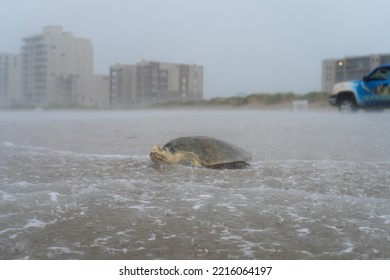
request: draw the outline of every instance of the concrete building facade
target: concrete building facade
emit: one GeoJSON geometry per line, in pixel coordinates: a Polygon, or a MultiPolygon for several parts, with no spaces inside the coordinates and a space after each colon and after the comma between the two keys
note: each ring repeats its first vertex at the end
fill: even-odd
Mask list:
{"type": "Polygon", "coordinates": [[[102,75],[94,74],[93,76],[92,85],[92,89],[90,92],[89,98],[89,102],[88,106],[90,107],[101,108],[107,108],[110,106],[109,99],[109,93],[110,77],[107,75],[102,75]]]}
{"type": "Polygon", "coordinates": [[[110,105],[114,107],[144,107],[156,103],[175,101],[190,101],[203,99],[203,67],[198,65],[179,64],[147,61],[143,61],[139,63],[131,65],[118,64],[110,66],[110,105]]]}
{"type": "Polygon", "coordinates": [[[83,38],[75,37],[71,32],[63,32],[61,26],[51,26],[43,27],[41,34],[30,36],[23,39],[24,43],[21,49],[21,78],[22,82],[21,89],[26,105],[40,106],[55,105],[60,105],[64,106],[73,105],[91,105],[94,101],[90,94],[92,88],[91,84],[93,79],[93,49],[91,40],[83,38]]]}
{"type": "Polygon", "coordinates": [[[19,89],[20,81],[20,67],[19,54],[15,53],[0,52],[0,107],[9,107],[15,105],[21,104],[20,87],[19,89]]]}
{"type": "Polygon", "coordinates": [[[374,68],[380,65],[385,64],[390,64],[390,54],[378,54],[374,55],[356,56],[335,59],[326,59],[322,61],[322,91],[330,93],[334,84],[345,81],[354,80],[360,79],[374,68]]]}

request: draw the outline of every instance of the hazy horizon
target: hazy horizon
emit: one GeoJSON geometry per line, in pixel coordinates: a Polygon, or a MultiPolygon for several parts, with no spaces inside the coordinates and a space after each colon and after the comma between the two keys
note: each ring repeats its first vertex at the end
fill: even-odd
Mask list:
{"type": "Polygon", "coordinates": [[[172,0],[160,1],[156,0],[136,1],[115,0],[111,1],[74,0],[60,1],[39,0],[35,1],[16,0],[2,4],[3,14],[0,20],[0,52],[18,52],[22,44],[22,38],[41,33],[42,27],[49,25],[61,25],[64,31],[71,32],[76,36],[91,39],[94,50],[94,72],[98,74],[108,74],[110,65],[117,63],[132,64],[144,60],[203,65],[204,69],[204,98],[221,97],[262,92],[285,92],[304,93],[321,90],[321,63],[322,59],[390,52],[390,38],[386,37],[387,23],[381,23],[382,19],[386,19],[390,2],[384,0],[362,1],[343,0],[313,1],[304,0],[290,1],[277,0],[268,2],[251,0],[241,1],[232,0],[218,1],[190,0],[186,1],[172,0]]]}

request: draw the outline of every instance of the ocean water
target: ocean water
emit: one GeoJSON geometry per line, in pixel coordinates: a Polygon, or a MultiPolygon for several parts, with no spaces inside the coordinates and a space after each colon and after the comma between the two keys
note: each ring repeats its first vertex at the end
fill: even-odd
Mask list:
{"type": "Polygon", "coordinates": [[[390,113],[342,115],[336,112],[236,111],[177,111],[116,111],[112,112],[10,111],[0,112],[0,259],[390,259],[390,113]],[[189,135],[204,135],[216,137],[239,145],[253,154],[253,160],[248,168],[237,170],[214,170],[176,165],[154,165],[149,158],[151,147],[156,144],[162,145],[174,138],[189,135]]]}

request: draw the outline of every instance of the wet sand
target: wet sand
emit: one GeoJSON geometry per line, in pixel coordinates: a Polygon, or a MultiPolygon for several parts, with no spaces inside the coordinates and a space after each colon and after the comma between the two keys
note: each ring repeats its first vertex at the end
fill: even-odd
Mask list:
{"type": "Polygon", "coordinates": [[[343,115],[332,112],[190,111],[82,112],[0,112],[0,259],[390,259],[389,235],[390,229],[390,151],[387,147],[390,140],[390,113],[343,115]],[[153,165],[148,156],[151,147],[182,135],[207,135],[223,139],[239,145],[254,154],[254,160],[248,168],[239,170],[213,170],[175,165],[153,165]]]}

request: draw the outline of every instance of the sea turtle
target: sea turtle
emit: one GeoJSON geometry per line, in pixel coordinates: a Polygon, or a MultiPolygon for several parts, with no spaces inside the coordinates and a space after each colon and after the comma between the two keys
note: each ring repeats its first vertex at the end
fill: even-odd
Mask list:
{"type": "Polygon", "coordinates": [[[163,146],[164,147],[153,146],[150,156],[151,160],[156,163],[164,162],[167,163],[177,163],[189,166],[193,166],[220,169],[225,169],[242,168],[248,165],[247,161],[249,161],[252,157],[248,152],[238,146],[215,138],[203,136],[192,136],[190,137],[183,137],[172,140],[163,146]]]}

